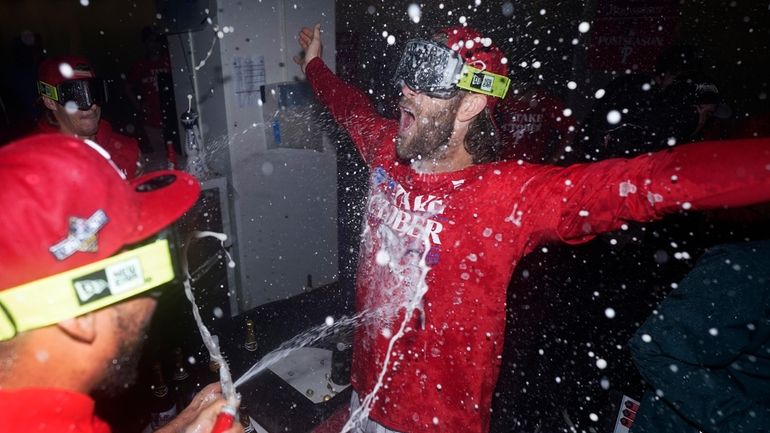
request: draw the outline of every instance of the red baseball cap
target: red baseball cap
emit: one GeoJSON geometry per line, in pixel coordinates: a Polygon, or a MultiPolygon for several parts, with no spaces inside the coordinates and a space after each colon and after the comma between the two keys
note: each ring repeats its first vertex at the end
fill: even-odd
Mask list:
{"type": "MultiPolygon", "coordinates": [[[[504,76],[508,75],[509,69],[507,65],[507,59],[503,52],[497,47],[493,45],[490,38],[486,38],[479,32],[469,27],[456,26],[441,29],[435,33],[447,35],[446,45],[460,55],[465,63],[476,68],[504,76]]],[[[499,98],[487,96],[487,106],[491,115],[499,98]]]]}
{"type": "Polygon", "coordinates": [[[95,78],[96,76],[93,68],[88,60],[83,57],[82,56],[61,56],[47,59],[40,63],[38,70],[38,80],[43,82],[52,86],[57,86],[63,82],[69,80],[79,80],[95,78]]]}
{"type": "Polygon", "coordinates": [[[126,246],[143,240],[157,233],[175,221],[194,205],[200,193],[200,185],[194,177],[184,172],[172,170],[156,171],[127,181],[109,158],[109,154],[95,143],[60,134],[40,134],[5,145],[0,150],[0,205],[3,210],[0,227],[0,291],[83,266],[110,257],[126,246]]]}

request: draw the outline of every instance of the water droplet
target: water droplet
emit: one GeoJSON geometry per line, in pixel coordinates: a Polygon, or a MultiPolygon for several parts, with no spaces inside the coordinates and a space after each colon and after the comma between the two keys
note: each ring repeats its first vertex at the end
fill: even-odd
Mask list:
{"type": "Polygon", "coordinates": [[[607,122],[614,125],[615,124],[619,123],[621,119],[621,115],[619,111],[615,110],[612,110],[608,112],[607,117],[607,122]]]}
{"type": "Polygon", "coordinates": [[[605,309],[605,316],[610,319],[613,319],[616,315],[616,313],[614,309],[610,307],[605,309]]]}
{"type": "Polygon", "coordinates": [[[595,93],[595,97],[596,99],[600,99],[605,95],[606,91],[603,89],[598,89],[595,93]]]}
{"type": "Polygon", "coordinates": [[[408,6],[408,11],[407,11],[410,18],[414,23],[419,23],[419,22],[421,18],[421,9],[419,5],[414,3],[413,3],[408,6]]]}
{"type": "Polygon", "coordinates": [[[514,7],[512,2],[508,1],[507,1],[502,4],[502,14],[507,17],[511,17],[513,15],[514,11],[514,7]]]}
{"type": "Polygon", "coordinates": [[[390,257],[387,251],[383,250],[379,250],[376,254],[376,263],[381,266],[387,266],[390,261],[390,257]]]}
{"type": "Polygon", "coordinates": [[[75,114],[78,110],[78,106],[76,102],[74,101],[67,101],[64,106],[65,110],[68,114],[75,114]]]}
{"type": "Polygon", "coordinates": [[[587,22],[581,22],[578,27],[579,32],[582,33],[587,33],[590,29],[590,24],[587,22]]]}

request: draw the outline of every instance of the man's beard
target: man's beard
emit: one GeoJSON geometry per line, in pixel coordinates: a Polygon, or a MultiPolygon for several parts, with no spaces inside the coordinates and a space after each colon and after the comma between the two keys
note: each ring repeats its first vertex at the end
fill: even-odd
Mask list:
{"type": "Polygon", "coordinates": [[[119,328],[124,338],[113,359],[108,366],[101,381],[95,389],[93,394],[106,398],[113,398],[133,385],[136,381],[142,348],[146,339],[146,332],[149,320],[145,320],[139,324],[129,321],[132,319],[120,314],[117,319],[119,328]]]}
{"type": "Polygon", "coordinates": [[[451,105],[435,114],[433,118],[425,122],[422,110],[413,112],[415,117],[414,121],[410,129],[412,129],[410,137],[404,137],[398,136],[396,149],[398,157],[405,160],[411,160],[424,159],[436,156],[436,150],[443,146],[447,145],[454,129],[454,122],[461,98],[456,98],[451,105]]]}

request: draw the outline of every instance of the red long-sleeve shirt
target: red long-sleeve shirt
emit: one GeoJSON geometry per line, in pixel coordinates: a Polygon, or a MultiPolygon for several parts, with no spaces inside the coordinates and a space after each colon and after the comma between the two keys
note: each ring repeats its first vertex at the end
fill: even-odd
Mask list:
{"type": "Polygon", "coordinates": [[[370,320],[355,333],[352,384],[361,397],[373,390],[383,367],[391,338],[397,334],[408,304],[417,307],[405,331],[392,348],[387,370],[369,417],[391,429],[407,432],[488,432],[491,401],[499,371],[504,338],[506,289],[516,264],[526,254],[549,241],[583,242],[600,233],[618,229],[627,221],[650,221],[683,209],[700,209],[741,205],[770,200],[770,139],[700,143],[626,160],[618,159],[564,168],[511,161],[476,165],[451,173],[421,174],[396,157],[395,144],[398,122],[380,117],[364,94],[339,80],[318,58],[307,64],[306,73],[318,99],[347,131],[367,163],[372,167],[357,278],[357,309],[368,312],[370,320]]]}
{"type": "MultiPolygon", "coordinates": [[[[115,132],[109,122],[102,119],[99,123],[98,131],[94,140],[98,144],[108,152],[115,163],[124,173],[128,179],[136,177],[139,173],[140,161],[140,151],[138,143],[134,138],[115,132]]],[[[38,123],[35,133],[49,133],[60,132],[59,127],[48,122],[44,116],[38,123]]]]}
{"type": "Polygon", "coordinates": [[[0,390],[0,430],[4,433],[59,433],[63,432],[78,433],[111,433],[111,427],[95,415],[95,402],[89,396],[75,392],[61,389],[47,388],[26,388],[14,390],[0,390]]]}

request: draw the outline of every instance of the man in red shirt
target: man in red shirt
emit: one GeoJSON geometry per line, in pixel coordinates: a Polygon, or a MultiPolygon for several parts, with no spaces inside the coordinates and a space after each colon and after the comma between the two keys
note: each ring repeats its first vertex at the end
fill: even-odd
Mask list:
{"type": "MultiPolygon", "coordinates": [[[[4,433],[110,433],[110,427],[94,413],[95,402],[90,395],[99,391],[102,395],[118,392],[132,383],[144,333],[156,303],[154,293],[175,278],[171,245],[164,231],[196,202],[201,189],[196,179],[186,173],[166,169],[127,182],[107,153],[96,144],[61,134],[41,134],[0,147],[0,205],[4,210],[0,225],[0,397],[0,431],[4,433]]],[[[185,411],[157,432],[174,433],[184,431],[210,432],[224,401],[217,383],[202,389],[185,411]]],[[[243,433],[239,424],[227,433],[243,433]]]]}
{"type": "Polygon", "coordinates": [[[164,36],[158,34],[153,27],[147,27],[142,30],[142,40],[145,50],[144,56],[132,64],[126,81],[126,85],[131,102],[141,115],[141,124],[147,138],[149,147],[153,152],[163,152],[166,148],[163,132],[165,115],[164,104],[161,100],[160,81],[159,76],[164,75],[170,77],[171,67],[164,36]]]}
{"type": "Polygon", "coordinates": [[[501,160],[516,160],[521,159],[528,162],[537,163],[555,162],[563,151],[564,147],[572,143],[576,124],[570,112],[563,101],[544,87],[534,83],[522,83],[517,92],[509,92],[496,111],[495,116],[501,135],[502,149],[500,155],[501,160]]]}
{"type": "Polygon", "coordinates": [[[97,77],[90,63],[84,58],[76,56],[63,56],[44,60],[39,67],[38,76],[38,91],[47,113],[38,122],[38,132],[46,133],[59,132],[95,141],[106,150],[119,168],[131,179],[140,172],[139,149],[136,140],[114,131],[109,123],[101,118],[101,108],[106,98],[106,90],[105,83],[97,77]]]}
{"type": "Polygon", "coordinates": [[[409,40],[394,78],[402,93],[399,121],[380,118],[365,94],[341,81],[322,63],[320,24],[313,29],[301,29],[298,40],[305,56],[296,59],[318,98],[349,134],[371,171],[356,285],[357,308],[368,320],[356,330],[351,383],[357,395],[351,403],[356,409],[348,426],[364,432],[488,432],[491,402],[500,367],[506,314],[506,289],[514,269],[524,255],[550,242],[581,243],[601,233],[619,229],[628,221],[650,221],[681,210],[736,206],[770,200],[770,139],[686,145],[655,154],[563,167],[498,160],[500,146],[491,116],[496,101],[505,96],[507,61],[491,40],[464,26],[437,31],[432,40],[409,40]]]}

